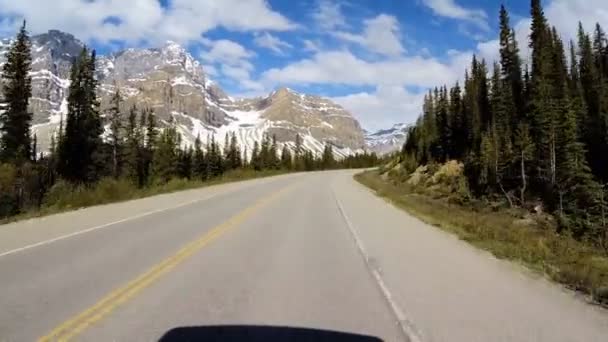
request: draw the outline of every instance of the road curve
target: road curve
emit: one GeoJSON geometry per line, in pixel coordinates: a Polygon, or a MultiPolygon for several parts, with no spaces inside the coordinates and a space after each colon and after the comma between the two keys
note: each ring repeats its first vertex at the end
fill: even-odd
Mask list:
{"type": "Polygon", "coordinates": [[[79,341],[138,341],[209,340],[219,336],[236,340],[336,340],[370,342],[377,341],[608,341],[608,313],[585,303],[572,293],[476,249],[450,235],[418,221],[383,201],[352,180],[353,170],[288,175],[210,187],[97,207],[0,226],[0,341],[19,341],[72,339],[79,341]]]}

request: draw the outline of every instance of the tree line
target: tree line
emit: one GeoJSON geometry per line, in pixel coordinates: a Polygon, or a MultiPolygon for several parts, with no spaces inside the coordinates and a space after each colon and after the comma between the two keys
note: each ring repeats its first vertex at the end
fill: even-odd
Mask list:
{"type": "Polygon", "coordinates": [[[153,111],[144,107],[126,107],[117,84],[108,108],[102,111],[97,94],[98,81],[95,75],[96,51],[85,47],[72,63],[67,100],[67,117],[60,124],[57,133],[52,135],[49,151],[38,151],[37,137],[32,132],[32,114],[29,110],[29,101],[32,95],[31,66],[31,42],[24,22],[7,54],[7,60],[2,69],[2,98],[0,110],[0,219],[44,206],[47,194],[56,186],[68,184],[74,187],[92,188],[104,179],[126,180],[140,188],[153,187],[177,179],[204,181],[220,177],[230,171],[247,169],[260,172],[268,170],[301,171],[374,166],[379,160],[375,154],[361,153],[338,160],[334,157],[333,146],[326,144],[323,154],[317,155],[304,147],[301,136],[297,134],[294,146],[284,143],[280,152],[276,137],[267,135],[260,142],[256,141],[250,156],[242,149],[234,132],[226,134],[222,147],[213,135],[207,137],[207,143],[203,144],[199,135],[190,147],[182,139],[178,124],[172,119],[167,122],[160,122],[153,111]]]}
{"type": "Polygon", "coordinates": [[[458,83],[449,88],[445,85],[432,90],[425,96],[422,113],[410,131],[402,152],[402,160],[411,166],[455,160],[463,161],[470,191],[478,198],[502,198],[511,206],[541,206],[558,217],[561,229],[566,229],[579,239],[591,239],[604,245],[608,244],[608,229],[606,225],[605,185],[608,179],[608,42],[603,28],[597,23],[592,34],[587,33],[579,22],[578,39],[565,44],[555,28],[550,25],[544,14],[540,0],[531,0],[531,33],[528,41],[531,52],[529,63],[523,63],[507,10],[502,5],[500,11],[500,59],[491,65],[474,56],[470,68],[466,72],[463,87],[458,83]]]}

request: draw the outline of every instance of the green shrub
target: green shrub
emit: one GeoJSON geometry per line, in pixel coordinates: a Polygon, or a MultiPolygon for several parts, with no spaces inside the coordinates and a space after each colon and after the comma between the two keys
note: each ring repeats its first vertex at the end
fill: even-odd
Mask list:
{"type": "Polygon", "coordinates": [[[124,200],[136,197],[137,189],[129,180],[118,180],[111,178],[104,178],[95,185],[91,187],[81,185],[77,186],[72,185],[64,181],[58,181],[49,191],[45,196],[44,207],[48,208],[61,209],[78,208],[124,200]]]}
{"type": "Polygon", "coordinates": [[[72,199],[74,195],[75,187],[66,181],[60,180],[51,187],[47,193],[43,202],[43,206],[45,207],[68,208],[70,203],[74,201],[72,199]]]}
{"type": "Polygon", "coordinates": [[[11,164],[0,164],[0,217],[7,217],[16,214],[18,210],[18,206],[17,199],[15,195],[15,185],[17,177],[17,171],[15,167],[11,164]]]}

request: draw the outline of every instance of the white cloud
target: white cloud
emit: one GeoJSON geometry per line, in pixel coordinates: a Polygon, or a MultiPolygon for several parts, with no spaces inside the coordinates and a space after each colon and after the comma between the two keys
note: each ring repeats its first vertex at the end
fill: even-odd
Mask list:
{"type": "Polygon", "coordinates": [[[246,31],[274,30],[281,31],[293,29],[297,26],[279,13],[272,10],[266,0],[220,0],[172,0],[168,8],[163,8],[158,0],[107,0],[99,1],[65,0],[46,1],[34,0],[0,0],[0,15],[28,19],[29,29],[35,33],[53,29],[58,29],[78,34],[79,37],[86,40],[95,39],[105,42],[111,40],[125,40],[131,42],[147,41],[156,42],[170,39],[180,42],[199,41],[202,34],[216,27],[223,27],[229,30],[246,31]],[[118,25],[105,22],[111,16],[118,25]]]}
{"type": "Polygon", "coordinates": [[[282,68],[273,68],[263,73],[262,77],[265,82],[271,84],[283,84],[287,83],[296,84],[338,84],[358,86],[394,85],[410,85],[428,87],[456,79],[458,74],[450,65],[444,64],[433,58],[426,58],[418,56],[397,58],[385,61],[371,62],[360,59],[348,51],[327,51],[316,53],[312,58],[300,60],[282,68]]]}
{"type": "Polygon", "coordinates": [[[216,71],[216,76],[220,75],[239,85],[241,89],[261,91],[264,88],[262,84],[252,79],[251,75],[255,68],[250,59],[255,57],[255,53],[247,49],[238,43],[224,39],[215,41],[205,40],[205,43],[210,49],[201,54],[201,58],[206,62],[214,64],[219,67],[219,72],[216,71]]]}
{"type": "Polygon", "coordinates": [[[301,60],[285,67],[268,70],[262,74],[262,83],[270,88],[277,84],[340,84],[350,86],[370,86],[375,88],[375,92],[362,92],[332,98],[352,112],[365,128],[373,130],[389,127],[396,122],[412,123],[420,113],[423,94],[407,91],[406,86],[427,88],[446,83],[450,84],[459,79],[470,62],[471,52],[454,52],[445,63],[431,57],[411,56],[397,58],[385,61],[369,62],[358,58],[349,51],[327,51],[316,53],[312,58],[301,60]]]}
{"type": "Polygon", "coordinates": [[[284,41],[277,37],[268,33],[267,31],[262,34],[255,34],[254,42],[257,46],[266,48],[280,55],[284,54],[284,50],[293,48],[293,46],[285,41],[284,41]]]}
{"type": "Polygon", "coordinates": [[[214,77],[219,75],[217,68],[216,68],[212,65],[202,65],[202,67],[205,73],[210,76],[214,76],[214,77]]]}
{"type": "Polygon", "coordinates": [[[310,40],[307,39],[303,40],[303,42],[304,46],[303,47],[304,50],[310,52],[317,52],[321,51],[321,43],[318,41],[310,40]]]}
{"type": "Polygon", "coordinates": [[[234,42],[234,41],[222,39],[223,40],[212,41],[210,50],[201,54],[201,58],[207,61],[217,63],[221,63],[233,66],[237,65],[249,68],[254,68],[248,60],[253,57],[255,53],[247,49],[238,43],[234,42]]]}
{"type": "Polygon", "coordinates": [[[378,86],[373,93],[364,92],[338,97],[331,98],[336,102],[351,112],[362,124],[367,129],[371,131],[375,131],[389,127],[398,122],[411,123],[415,121],[421,111],[424,94],[413,93],[400,86],[378,86]]]}
{"type": "Polygon", "coordinates": [[[608,1],[602,0],[553,0],[546,8],[545,13],[550,23],[557,26],[560,32],[566,40],[572,39],[576,39],[576,35],[579,21],[583,23],[586,30],[590,31],[595,28],[595,23],[600,23],[606,30],[608,27],[608,1]]]}
{"type": "Polygon", "coordinates": [[[347,32],[340,31],[333,33],[334,36],[343,40],[359,44],[364,47],[373,52],[389,56],[398,56],[405,52],[405,50],[401,43],[399,23],[397,19],[392,15],[381,14],[376,17],[371,19],[364,20],[364,31],[360,34],[354,34],[347,32]]]}
{"type": "Polygon", "coordinates": [[[423,4],[431,9],[436,15],[449,18],[467,21],[475,24],[483,30],[488,31],[489,27],[487,20],[488,16],[484,10],[478,9],[469,9],[457,4],[454,0],[422,0],[423,4]]]}
{"type": "Polygon", "coordinates": [[[319,0],[316,8],[312,15],[313,19],[321,29],[328,30],[333,30],[338,28],[347,27],[346,19],[342,11],[341,4],[338,2],[330,0],[319,0]]]}
{"type": "Polygon", "coordinates": [[[240,66],[233,66],[226,64],[222,64],[220,68],[222,74],[225,76],[235,80],[240,80],[249,79],[250,77],[250,73],[248,69],[240,66]]]}

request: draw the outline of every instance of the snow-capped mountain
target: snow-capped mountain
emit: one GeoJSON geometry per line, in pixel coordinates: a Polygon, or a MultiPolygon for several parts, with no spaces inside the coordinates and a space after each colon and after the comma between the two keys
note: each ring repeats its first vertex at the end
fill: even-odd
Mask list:
{"type": "Polygon", "coordinates": [[[366,144],[369,149],[377,153],[382,154],[389,153],[400,149],[405,142],[409,126],[400,122],[389,129],[380,130],[373,133],[367,133],[365,137],[366,144]]]}
{"type": "MultiPolygon", "coordinates": [[[[325,144],[333,144],[336,156],[344,156],[366,149],[364,133],[358,121],[345,109],[325,98],[297,93],[287,88],[278,89],[267,96],[249,99],[236,99],[229,96],[214,82],[208,78],[199,62],[177,43],[167,42],[163,47],[143,49],[128,49],[105,56],[98,56],[97,65],[98,90],[102,113],[109,105],[110,98],[118,86],[124,101],[123,108],[129,108],[135,104],[140,108],[146,107],[154,110],[162,126],[174,119],[186,145],[192,143],[198,134],[204,143],[212,136],[222,144],[226,133],[236,133],[239,143],[250,152],[255,141],[260,141],[265,134],[276,135],[278,143],[294,147],[296,134],[301,134],[305,148],[317,153],[322,152],[325,144]]],[[[33,96],[31,100],[31,109],[34,114],[33,125],[43,149],[48,147],[51,135],[57,132],[60,120],[67,114],[67,97],[70,67],[73,60],[80,52],[84,44],[70,34],[51,29],[48,33],[32,36],[32,68],[33,96]]],[[[1,40],[0,45],[0,65],[4,62],[4,56],[9,46],[9,40],[1,40]]]]}

